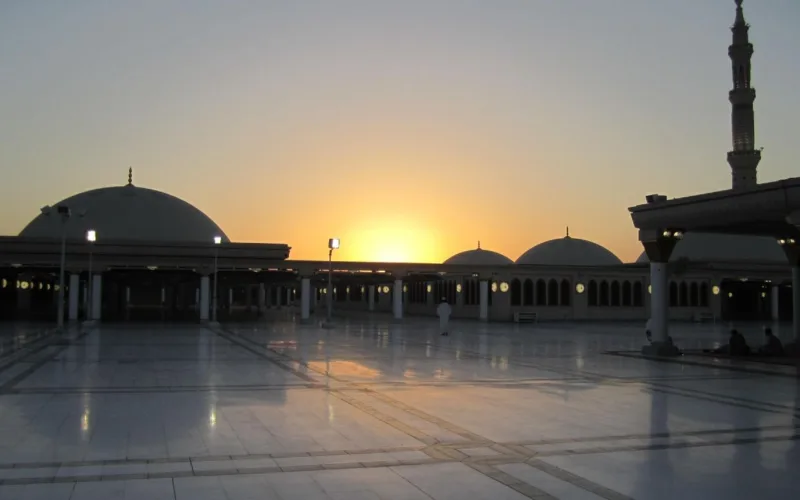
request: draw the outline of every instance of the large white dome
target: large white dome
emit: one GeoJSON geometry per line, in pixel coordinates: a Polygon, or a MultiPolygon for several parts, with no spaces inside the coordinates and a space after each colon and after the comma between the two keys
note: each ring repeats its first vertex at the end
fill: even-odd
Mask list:
{"type": "Polygon", "coordinates": [[[499,265],[510,265],[514,263],[511,259],[499,253],[489,250],[483,249],[479,248],[462,252],[454,255],[448,259],[443,264],[462,265],[492,266],[499,265]]]}
{"type": "MultiPolygon", "coordinates": [[[[686,259],[697,262],[739,262],[788,264],[787,257],[775,239],[770,237],[707,233],[699,233],[687,232],[681,241],[677,243],[669,260],[686,259]]],[[[638,263],[646,263],[650,262],[644,251],[637,260],[638,263]]]]}
{"type": "MultiPolygon", "coordinates": [[[[87,229],[95,229],[99,241],[129,241],[203,243],[213,242],[214,236],[220,236],[226,242],[230,241],[220,227],[201,211],[183,200],[162,192],[129,184],[124,186],[107,187],[79,193],[52,205],[54,209],[61,204],[70,208],[72,215],[64,227],[68,239],[84,239],[87,229]]],[[[54,212],[49,215],[39,214],[20,232],[19,237],[44,238],[61,238],[62,222],[54,212]]]]}
{"type": "Polygon", "coordinates": [[[516,264],[523,265],[584,266],[602,266],[623,264],[621,260],[610,251],[602,246],[587,240],[567,236],[563,238],[551,240],[538,244],[527,251],[517,259],[516,264]]]}

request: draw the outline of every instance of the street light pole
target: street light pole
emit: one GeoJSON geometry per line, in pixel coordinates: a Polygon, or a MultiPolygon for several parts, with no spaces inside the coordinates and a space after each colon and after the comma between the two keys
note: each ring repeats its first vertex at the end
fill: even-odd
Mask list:
{"type": "Polygon", "coordinates": [[[333,293],[332,282],[332,254],[333,250],[331,247],[329,250],[329,261],[327,293],[326,292],[327,299],[326,303],[327,307],[327,313],[326,318],[329,324],[332,318],[332,297],[333,293]]]}
{"type": "Polygon", "coordinates": [[[62,217],[61,247],[60,252],[59,285],[58,295],[57,320],[57,329],[62,330],[64,326],[64,293],[65,285],[64,281],[65,277],[66,236],[66,223],[69,215],[68,208],[66,214],[62,213],[59,206],[59,212],[62,217]]]}
{"type": "Polygon", "coordinates": [[[87,309],[87,317],[86,319],[90,321],[94,319],[93,294],[93,277],[92,273],[93,255],[93,244],[96,240],[96,230],[88,230],[86,236],[89,247],[88,280],[87,292],[88,297],[87,300],[88,304],[87,309]]]}
{"type": "Polygon", "coordinates": [[[221,242],[221,236],[215,236],[214,239],[214,285],[212,303],[212,322],[217,323],[217,303],[218,281],[218,249],[221,242]]]}
{"type": "Polygon", "coordinates": [[[333,250],[340,248],[340,240],[337,238],[330,238],[328,243],[329,253],[328,283],[327,291],[326,296],[327,294],[327,313],[326,322],[329,327],[331,325],[332,317],[332,303],[333,299],[332,274],[332,256],[333,250]]]}

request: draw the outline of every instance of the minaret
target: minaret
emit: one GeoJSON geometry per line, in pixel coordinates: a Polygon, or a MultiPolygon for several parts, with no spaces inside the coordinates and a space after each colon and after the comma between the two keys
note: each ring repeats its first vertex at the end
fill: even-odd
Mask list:
{"type": "Polygon", "coordinates": [[[736,19],[732,28],[733,42],[729,49],[729,56],[732,62],[733,88],[728,95],[732,106],[732,134],[733,150],[728,153],[728,160],[732,173],[732,189],[749,189],[757,186],[757,167],[761,158],[761,151],[755,149],[754,115],[753,104],[756,97],[755,89],[751,85],[751,58],[754,51],[748,35],[749,27],[745,20],[742,5],[743,0],[736,0],[736,19]]]}

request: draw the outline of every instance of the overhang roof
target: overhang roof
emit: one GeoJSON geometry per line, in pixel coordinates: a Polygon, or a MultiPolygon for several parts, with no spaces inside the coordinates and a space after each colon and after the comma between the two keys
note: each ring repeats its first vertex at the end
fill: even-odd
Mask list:
{"type": "Polygon", "coordinates": [[[659,231],[667,228],[699,232],[759,235],[777,237],[800,237],[800,232],[788,219],[791,213],[800,211],[800,178],[792,178],[758,185],[754,189],[742,190],[727,190],[639,205],[629,208],[634,226],[641,230],[652,230],[659,231]]]}

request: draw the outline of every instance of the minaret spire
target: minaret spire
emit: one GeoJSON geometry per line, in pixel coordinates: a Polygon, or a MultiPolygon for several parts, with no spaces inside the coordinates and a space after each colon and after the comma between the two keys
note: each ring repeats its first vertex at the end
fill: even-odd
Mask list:
{"type": "Polygon", "coordinates": [[[132,186],[132,167],[129,167],[128,176],[128,185],[131,186],[132,186]]]}
{"type": "Polygon", "coordinates": [[[751,59],[754,51],[749,39],[749,26],[745,20],[742,4],[744,0],[735,0],[736,6],[736,16],[734,24],[731,29],[733,36],[732,44],[729,48],[729,54],[732,64],[733,88],[728,95],[732,106],[732,134],[733,150],[728,153],[728,160],[732,173],[732,189],[748,189],[757,186],[757,167],[761,158],[761,151],[755,148],[754,112],[753,105],[756,95],[755,89],[751,85],[751,59]]]}

